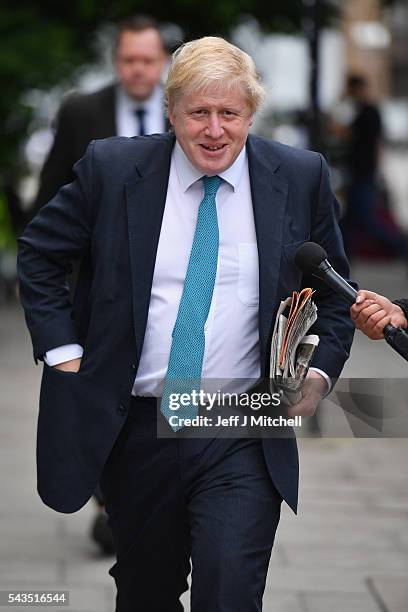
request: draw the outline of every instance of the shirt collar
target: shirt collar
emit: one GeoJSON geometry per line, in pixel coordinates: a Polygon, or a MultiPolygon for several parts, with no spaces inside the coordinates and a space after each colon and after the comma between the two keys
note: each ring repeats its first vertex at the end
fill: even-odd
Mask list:
{"type": "MultiPolygon", "coordinates": [[[[176,141],[174,151],[174,159],[179,180],[183,192],[185,192],[196,182],[204,176],[204,173],[195,167],[190,161],[184,152],[177,140],[176,141]]],[[[246,147],[244,146],[233,164],[219,175],[222,179],[228,183],[235,192],[242,175],[247,156],[246,147]]]]}
{"type": "Polygon", "coordinates": [[[139,102],[135,101],[132,97],[128,95],[122,86],[118,83],[117,90],[117,98],[119,103],[123,108],[132,112],[139,108],[145,109],[147,113],[154,112],[158,105],[162,105],[162,101],[163,93],[161,85],[157,85],[154,89],[150,97],[143,102],[139,102]]]}

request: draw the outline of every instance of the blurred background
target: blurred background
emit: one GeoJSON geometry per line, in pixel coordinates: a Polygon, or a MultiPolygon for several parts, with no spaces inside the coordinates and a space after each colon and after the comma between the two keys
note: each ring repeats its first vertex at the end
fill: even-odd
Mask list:
{"type": "MultiPolygon", "coordinates": [[[[0,77],[3,85],[0,100],[0,418],[0,588],[61,588],[71,590],[71,612],[113,611],[115,588],[107,570],[115,561],[90,537],[95,513],[95,499],[75,515],[60,515],[43,506],[35,490],[35,440],[40,368],[35,368],[18,298],[16,278],[16,239],[40,205],[46,177],[65,110],[82,96],[108,90],[118,79],[117,23],[136,14],[150,15],[159,23],[161,39],[167,56],[184,41],[206,35],[222,35],[252,55],[267,87],[267,99],[253,126],[253,132],[291,145],[321,151],[329,162],[333,186],[341,207],[341,226],[352,267],[352,278],[362,286],[395,298],[408,296],[408,5],[405,0],[275,0],[271,3],[254,0],[220,0],[212,7],[190,0],[137,2],[130,0],[73,0],[67,5],[46,0],[3,0],[0,6],[0,77]]],[[[301,484],[299,517],[295,518],[285,509],[271,562],[264,608],[275,612],[318,612],[330,606],[334,612],[405,612],[408,608],[408,445],[406,439],[355,439],[345,429],[343,437],[301,440],[301,484]]],[[[343,376],[388,379],[407,378],[407,364],[381,341],[373,342],[358,333],[343,376]]],[[[319,409],[327,419],[333,406],[328,399],[319,409]]]]}

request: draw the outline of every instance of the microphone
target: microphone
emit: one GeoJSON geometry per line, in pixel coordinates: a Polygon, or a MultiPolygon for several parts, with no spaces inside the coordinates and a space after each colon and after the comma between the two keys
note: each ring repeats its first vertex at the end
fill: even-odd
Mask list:
{"type": "MultiPolygon", "coordinates": [[[[357,291],[333,269],[327,258],[327,253],[319,244],[312,242],[306,242],[300,246],[296,253],[294,260],[298,268],[305,273],[311,274],[324,282],[336,292],[346,299],[350,306],[355,303],[357,295],[357,291]]],[[[408,362],[408,334],[404,329],[395,327],[390,324],[386,324],[383,331],[386,342],[408,362]]]]}
{"type": "Polygon", "coordinates": [[[312,275],[322,280],[336,292],[346,299],[350,305],[354,304],[357,295],[357,291],[333,269],[327,258],[327,253],[319,244],[312,242],[307,242],[300,246],[296,253],[294,260],[298,268],[304,272],[312,275]]]}

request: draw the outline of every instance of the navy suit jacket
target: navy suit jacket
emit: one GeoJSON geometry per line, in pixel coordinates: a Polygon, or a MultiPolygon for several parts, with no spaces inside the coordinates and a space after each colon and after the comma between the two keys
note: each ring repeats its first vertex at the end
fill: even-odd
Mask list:
{"type": "MultiPolygon", "coordinates": [[[[85,347],[79,373],[62,372],[44,364],[37,432],[37,465],[38,491],[44,503],[61,512],[73,512],[81,508],[94,492],[104,465],[125,420],[145,334],[155,260],[166,196],[174,134],[168,133],[145,137],[105,139],[91,142],[84,156],[75,166],[75,181],[61,188],[57,194],[34,218],[19,241],[18,267],[21,298],[32,340],[35,360],[41,359],[47,350],[69,343],[79,343],[85,347]],[[74,301],[70,301],[66,277],[73,259],[82,259],[82,264],[74,301]]],[[[338,205],[330,188],[328,169],[321,154],[292,148],[252,135],[247,140],[248,161],[259,257],[259,315],[260,361],[262,376],[268,376],[269,348],[272,327],[279,302],[301,286],[315,286],[319,318],[313,329],[321,338],[312,363],[333,378],[338,377],[349,352],[354,330],[345,302],[315,279],[303,277],[293,260],[295,252],[304,241],[312,240],[324,246],[335,269],[347,279],[349,271],[337,222],[338,205]]],[[[295,438],[263,439],[266,461],[276,487],[292,508],[296,511],[298,483],[298,462],[295,438]]]]}

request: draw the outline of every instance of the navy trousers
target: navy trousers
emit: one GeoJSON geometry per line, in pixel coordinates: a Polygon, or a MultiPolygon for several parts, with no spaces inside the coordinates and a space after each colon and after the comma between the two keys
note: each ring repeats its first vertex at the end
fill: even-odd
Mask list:
{"type": "Polygon", "coordinates": [[[109,571],[117,586],[116,612],[183,612],[179,597],[188,587],[187,579],[192,565],[191,586],[191,612],[257,612],[262,610],[262,600],[270,556],[279,519],[282,498],[274,486],[267,469],[260,439],[192,438],[157,438],[156,401],[145,398],[133,398],[129,415],[105,466],[100,483],[113,535],[117,559],[109,571]]]}

